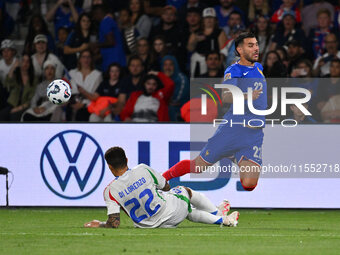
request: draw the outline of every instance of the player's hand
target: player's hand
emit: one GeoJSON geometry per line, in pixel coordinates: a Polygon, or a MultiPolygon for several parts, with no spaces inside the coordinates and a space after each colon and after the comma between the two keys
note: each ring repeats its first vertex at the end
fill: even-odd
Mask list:
{"type": "Polygon", "coordinates": [[[291,73],[291,77],[295,78],[296,77],[300,75],[300,69],[293,69],[293,71],[291,73]]]}
{"type": "Polygon", "coordinates": [[[100,110],[99,115],[101,118],[105,118],[105,115],[108,110],[110,110],[108,106],[107,108],[100,110]]]}
{"type": "Polygon", "coordinates": [[[83,51],[89,48],[89,43],[82,43],[80,47],[81,51],[83,51]]]}
{"type": "Polygon", "coordinates": [[[154,71],[152,70],[148,72],[149,75],[153,75],[157,76],[159,72],[158,71],[154,71]]]}
{"type": "Polygon", "coordinates": [[[252,94],[252,99],[254,100],[258,99],[259,96],[263,93],[262,89],[258,90],[254,90],[252,94]]]}
{"type": "Polygon", "coordinates": [[[14,63],[12,68],[15,69],[20,66],[20,60],[18,59],[16,59],[15,63],[14,63]]]}
{"type": "Polygon", "coordinates": [[[326,62],[322,59],[321,59],[318,64],[317,67],[317,68],[321,68],[325,63],[326,62]]]}
{"type": "Polygon", "coordinates": [[[44,112],[46,109],[43,107],[36,107],[32,110],[37,114],[40,114],[44,112]]]}
{"type": "Polygon", "coordinates": [[[24,108],[22,106],[19,106],[12,108],[10,112],[11,113],[15,113],[23,110],[24,108]]]}
{"type": "Polygon", "coordinates": [[[81,94],[83,94],[87,91],[79,85],[78,86],[77,84],[78,90],[81,94]]]}
{"type": "Polygon", "coordinates": [[[58,0],[57,4],[60,5],[67,2],[67,0],[58,0]]]}
{"type": "Polygon", "coordinates": [[[96,228],[100,227],[100,223],[102,223],[98,220],[93,220],[90,222],[88,222],[84,224],[84,227],[87,228],[96,228]]]}
{"type": "Polygon", "coordinates": [[[199,42],[203,41],[207,38],[206,37],[205,35],[196,35],[196,38],[195,39],[199,42]]]}
{"type": "Polygon", "coordinates": [[[78,102],[74,104],[73,103],[71,107],[75,110],[77,110],[81,109],[84,105],[83,103],[79,102],[78,102]]]}

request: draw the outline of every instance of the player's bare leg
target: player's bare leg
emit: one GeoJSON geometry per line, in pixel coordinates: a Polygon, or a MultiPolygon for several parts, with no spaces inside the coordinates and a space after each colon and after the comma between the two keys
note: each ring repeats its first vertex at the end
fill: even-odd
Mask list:
{"type": "Polygon", "coordinates": [[[259,165],[251,161],[247,160],[241,160],[239,164],[240,172],[240,180],[242,185],[245,190],[250,191],[254,190],[257,185],[257,184],[260,174],[261,169],[259,165]]]}

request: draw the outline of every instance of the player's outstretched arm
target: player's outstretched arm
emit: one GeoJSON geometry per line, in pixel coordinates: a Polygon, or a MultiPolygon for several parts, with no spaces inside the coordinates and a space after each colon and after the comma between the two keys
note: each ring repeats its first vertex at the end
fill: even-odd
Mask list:
{"type": "Polygon", "coordinates": [[[101,222],[98,220],[94,220],[90,222],[85,223],[84,226],[84,227],[91,228],[97,228],[101,227],[110,228],[118,228],[120,224],[120,213],[116,213],[108,215],[108,220],[105,222],[101,222]]]}

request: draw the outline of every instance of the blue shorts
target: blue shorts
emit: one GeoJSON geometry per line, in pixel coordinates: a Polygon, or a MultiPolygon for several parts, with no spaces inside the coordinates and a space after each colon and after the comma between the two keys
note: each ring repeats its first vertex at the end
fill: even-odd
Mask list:
{"type": "Polygon", "coordinates": [[[202,150],[200,154],[201,158],[208,163],[214,164],[223,158],[226,157],[230,158],[235,157],[238,163],[244,160],[248,160],[252,162],[261,166],[262,164],[262,148],[263,138],[264,134],[262,129],[254,129],[246,127],[240,126],[236,126],[230,127],[226,125],[220,125],[215,133],[208,141],[208,142],[202,150]]]}

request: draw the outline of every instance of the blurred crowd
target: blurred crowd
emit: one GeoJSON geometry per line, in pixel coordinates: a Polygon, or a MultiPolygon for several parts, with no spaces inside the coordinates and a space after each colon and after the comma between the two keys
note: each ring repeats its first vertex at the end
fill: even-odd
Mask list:
{"type": "Polygon", "coordinates": [[[143,122],[173,121],[178,122],[190,121],[187,112],[190,107],[190,82],[192,78],[223,78],[225,68],[239,60],[235,54],[234,39],[243,31],[251,31],[258,37],[260,52],[259,62],[264,66],[263,74],[268,78],[297,78],[295,85],[311,90],[312,98],[307,105],[314,115],[308,118],[297,108],[290,107],[290,116],[302,123],[340,123],[340,53],[339,49],[340,1],[304,0],[160,0],[0,0],[0,39],[1,43],[0,78],[0,121],[49,121],[118,122],[122,121],[143,122]],[[72,97],[66,105],[58,106],[49,102],[46,97],[46,88],[51,81],[62,78],[70,83],[72,88],[72,97]],[[327,78],[327,82],[320,82],[321,78],[327,78]]]}

